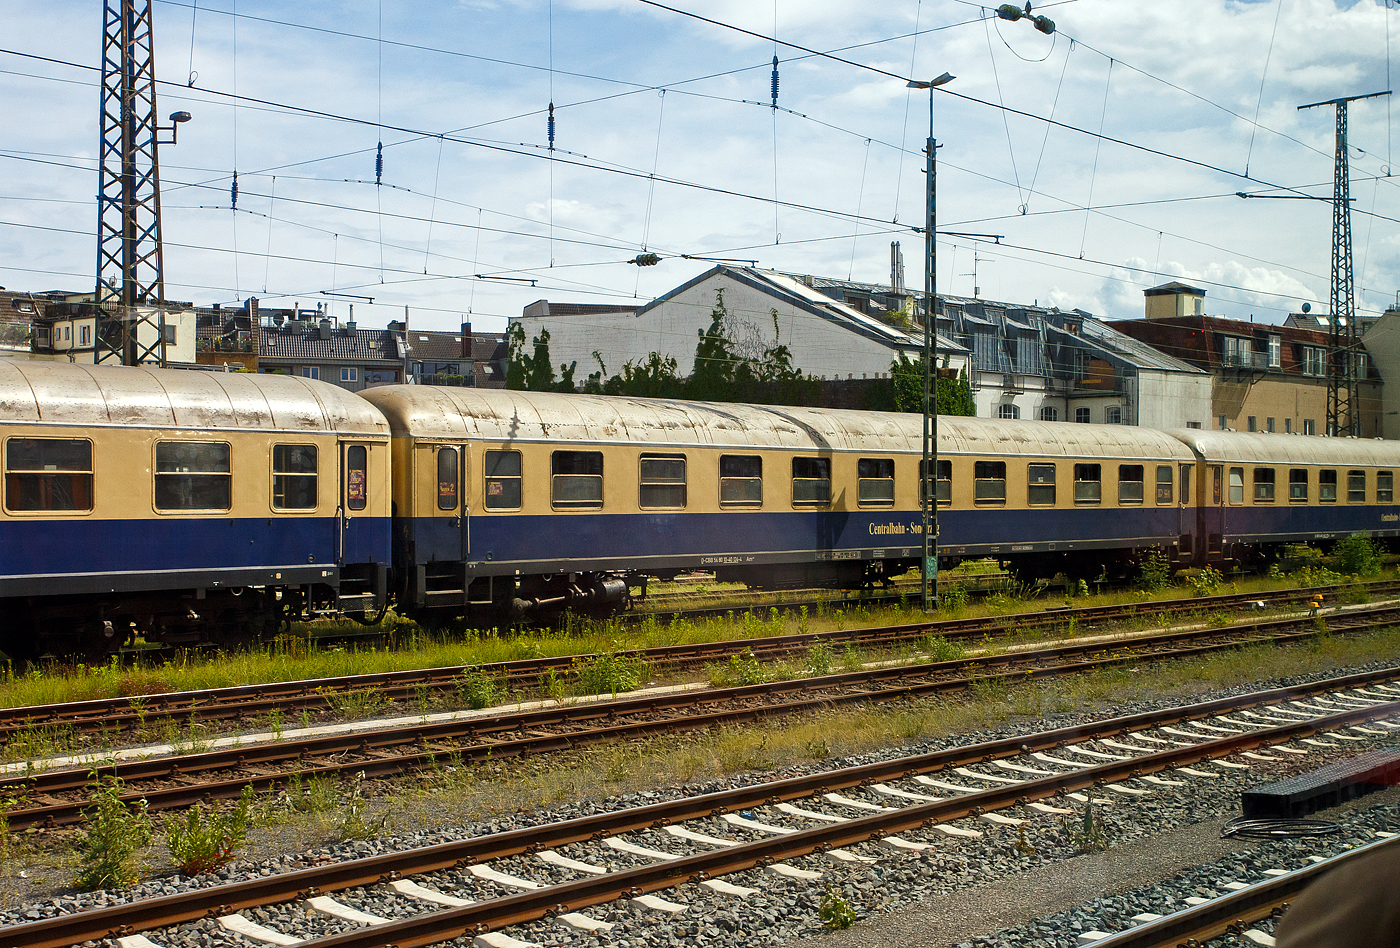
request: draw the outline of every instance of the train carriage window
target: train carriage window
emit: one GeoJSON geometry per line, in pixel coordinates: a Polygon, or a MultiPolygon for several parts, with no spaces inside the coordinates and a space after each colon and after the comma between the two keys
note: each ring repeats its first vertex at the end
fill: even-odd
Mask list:
{"type": "Polygon", "coordinates": [[[6,444],[5,469],[5,507],[12,511],[90,511],[93,507],[92,442],[81,439],[10,438],[6,444]]]}
{"type": "Polygon", "coordinates": [[[346,501],[348,509],[355,511],[364,510],[367,506],[368,487],[367,448],[363,445],[352,445],[347,448],[346,457],[346,501]]]}
{"type": "Polygon", "coordinates": [[[1323,503],[1335,503],[1337,499],[1337,472],[1333,470],[1320,470],[1319,475],[1319,501],[1323,503]]]}
{"type": "Polygon", "coordinates": [[[639,477],[640,507],[645,509],[660,508],[677,509],[686,507],[687,501],[686,470],[686,459],[684,455],[642,455],[640,459],[639,477]]]}
{"type": "Polygon", "coordinates": [[[762,505],[762,456],[721,455],[720,460],[720,506],[725,507],[743,506],[758,507],[762,505]]]}
{"type": "Polygon", "coordinates": [[[1231,467],[1228,472],[1229,496],[1229,504],[1234,505],[1244,504],[1244,469],[1240,467],[1231,467]]]}
{"type": "Polygon", "coordinates": [[[893,459],[867,459],[863,458],[858,460],[858,493],[859,503],[864,506],[892,506],[894,502],[895,475],[893,459]]]}
{"type": "Polygon", "coordinates": [[[552,502],[554,507],[568,509],[601,508],[603,504],[603,456],[601,452],[572,451],[554,451],[552,457],[552,502]]]}
{"type": "MultiPolygon", "coordinates": [[[[952,462],[947,460],[937,460],[936,501],[939,506],[951,506],[951,498],[952,462]]],[[[926,499],[927,481],[927,470],[926,461],[920,460],[920,500],[921,508],[926,499]]]]}
{"type": "Polygon", "coordinates": [[[484,465],[485,489],[484,506],[488,509],[520,509],[522,493],[521,452],[512,450],[489,451],[485,452],[484,465]]]}
{"type": "Polygon", "coordinates": [[[1074,469],[1074,500],[1077,505],[1097,505],[1101,503],[1102,495],[1101,464],[1075,464],[1074,469]]]}
{"type": "Polygon", "coordinates": [[[1348,479],[1347,503],[1366,503],[1366,474],[1364,470],[1349,470],[1348,479]]]}
{"type": "Polygon", "coordinates": [[[1297,502],[1306,503],[1308,499],[1308,488],[1309,478],[1307,469],[1290,469],[1289,476],[1289,502],[1297,502]]]}
{"type": "Polygon", "coordinates": [[[1271,468],[1255,468],[1253,473],[1254,499],[1255,503],[1273,503],[1275,499],[1275,470],[1271,468]]]}
{"type": "Polygon", "coordinates": [[[1054,464],[1029,464],[1028,469],[1028,481],[1027,496],[1028,504],[1034,506],[1054,506],[1056,501],[1055,488],[1055,478],[1056,470],[1054,464]]]}
{"type": "Polygon", "coordinates": [[[315,445],[273,445],[273,495],[272,502],[274,509],[291,510],[314,509],[317,505],[317,449],[315,445]]]}
{"type": "Polygon", "coordinates": [[[1119,465],[1119,504],[1141,504],[1144,496],[1144,486],[1143,481],[1144,473],[1142,465],[1119,465]]]}
{"type": "Polygon", "coordinates": [[[1174,485],[1174,473],[1171,465],[1159,465],[1156,469],[1156,503],[1160,505],[1173,503],[1174,485]]]}
{"type": "Polygon", "coordinates": [[[794,505],[822,505],[830,503],[830,460],[826,458],[794,457],[792,461],[792,500],[794,505]]]}
{"type": "Polygon", "coordinates": [[[1004,504],[1006,497],[1006,463],[998,461],[976,461],[974,467],[975,499],[978,504],[1004,504]]]}
{"type": "Polygon", "coordinates": [[[1188,505],[1191,501],[1191,479],[1192,469],[1190,465],[1183,463],[1180,467],[1180,501],[1182,505],[1188,505]]]}
{"type": "Polygon", "coordinates": [[[156,508],[162,510],[230,510],[231,491],[230,445],[226,443],[165,441],[156,443],[156,466],[154,490],[156,508]]]}
{"type": "Polygon", "coordinates": [[[1210,469],[1212,477],[1212,505],[1219,506],[1222,502],[1222,480],[1223,468],[1219,465],[1211,465],[1210,469]]]}
{"type": "Polygon", "coordinates": [[[437,450],[436,466],[437,486],[437,506],[439,510],[454,511],[458,508],[459,488],[459,463],[458,450],[454,447],[442,447],[437,450]]]}
{"type": "Polygon", "coordinates": [[[1388,504],[1393,502],[1393,472],[1389,471],[1377,471],[1377,477],[1376,502],[1381,503],[1388,504]]]}

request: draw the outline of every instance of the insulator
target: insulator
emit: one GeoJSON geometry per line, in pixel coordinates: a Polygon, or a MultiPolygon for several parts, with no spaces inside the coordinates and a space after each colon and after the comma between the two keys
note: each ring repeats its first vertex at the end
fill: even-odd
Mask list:
{"type": "Polygon", "coordinates": [[[236,170],[234,170],[231,188],[231,209],[236,210],[238,195],[238,179],[236,170]]]}
{"type": "Polygon", "coordinates": [[[555,126],[554,104],[550,101],[548,109],[548,121],[547,125],[549,148],[552,152],[554,148],[556,124],[555,126]]]}
{"type": "Polygon", "coordinates": [[[779,61],[776,53],[772,61],[771,94],[772,106],[775,107],[779,96],[779,74],[778,69],[779,61]]]}
{"type": "Polygon", "coordinates": [[[1050,18],[1043,15],[1039,15],[1034,17],[1032,21],[1037,30],[1047,35],[1054,34],[1056,27],[1055,22],[1050,18]]]}
{"type": "Polygon", "coordinates": [[[382,184],[383,163],[382,140],[378,144],[375,166],[376,185],[382,184]]]}
{"type": "Polygon", "coordinates": [[[660,263],[660,258],[657,254],[648,252],[640,254],[629,262],[640,267],[654,266],[660,263]]]}
{"type": "Polygon", "coordinates": [[[1025,13],[1015,5],[1010,3],[1004,3],[998,7],[996,13],[999,18],[1013,22],[1019,20],[1025,13]]]}

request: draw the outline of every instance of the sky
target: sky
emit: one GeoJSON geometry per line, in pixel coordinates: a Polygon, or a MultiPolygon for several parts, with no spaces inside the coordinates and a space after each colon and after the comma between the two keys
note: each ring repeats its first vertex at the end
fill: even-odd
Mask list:
{"type": "MultiPolygon", "coordinates": [[[[191,112],[176,144],[160,147],[167,298],[207,305],[259,297],[265,306],[327,305],[334,316],[374,327],[408,313],[418,328],[499,331],[532,300],[637,305],[680,285],[720,261],[888,285],[891,241],[901,242],[909,287],[922,287],[929,92],[905,88],[907,78],[957,77],[934,93],[932,124],[937,141],[938,292],[1087,311],[1108,319],[1141,317],[1144,289],[1176,278],[1206,289],[1206,312],[1275,324],[1305,303],[1328,310],[1335,122],[1332,106],[1298,111],[1302,104],[1390,89],[1392,43],[1400,74],[1400,42],[1393,0],[1065,0],[1034,8],[1056,24],[1052,36],[960,0],[675,0],[664,7],[637,0],[303,0],[152,0],[159,113],[191,112]],[[770,98],[774,55],[780,61],[777,109],[770,98]],[[655,267],[630,264],[642,252],[660,256],[655,267]],[[1293,199],[1241,199],[1236,192],[1293,199]]],[[[95,282],[100,3],[0,0],[0,284],[12,290],[90,290],[95,282]]],[[[1348,106],[1353,240],[1358,309],[1377,313],[1396,303],[1400,282],[1400,175],[1390,175],[1400,104],[1384,96],[1348,106]]]]}

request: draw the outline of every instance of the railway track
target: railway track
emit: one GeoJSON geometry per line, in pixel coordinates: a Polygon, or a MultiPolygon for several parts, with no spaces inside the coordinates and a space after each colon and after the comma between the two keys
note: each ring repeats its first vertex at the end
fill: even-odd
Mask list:
{"type": "MultiPolygon", "coordinates": [[[[565,673],[599,656],[582,654],[494,663],[239,686],[203,690],[0,709],[0,742],[19,734],[53,726],[75,734],[117,734],[150,727],[173,719],[185,723],[247,719],[272,713],[325,711],[346,695],[373,692],[384,699],[410,704],[427,694],[456,690],[467,673],[493,676],[513,690],[537,688],[542,676],[565,673]]],[[[1356,588],[1373,597],[1400,593],[1400,581],[1383,581],[1348,587],[1322,587],[1280,591],[1269,594],[1237,594],[1142,603],[1129,606],[1102,606],[1054,609],[1004,617],[925,621],[871,629],[844,630],[627,650],[613,653],[613,659],[642,662],[665,673],[727,659],[746,650],[762,662],[797,656],[818,645],[874,651],[907,647],[933,634],[958,643],[990,641],[1072,626],[1081,631],[1126,618],[1238,609],[1261,601],[1275,606],[1306,603],[1317,594],[1335,595],[1339,589],[1356,588]]]]}
{"type": "MultiPolygon", "coordinates": [[[[502,711],[368,730],[352,730],[257,745],[231,741],[230,746],[200,753],[42,771],[0,780],[0,793],[21,801],[7,812],[11,829],[65,825],[80,820],[93,774],[119,777],[128,784],[127,801],[145,800],[151,811],[178,808],[207,799],[237,797],[247,785],[259,790],[284,788],[291,781],[359,774],[376,779],[438,766],[540,754],[667,733],[684,732],[854,704],[885,702],[959,691],[988,678],[1031,681],[1100,668],[1203,655],[1253,644],[1278,644],[1309,639],[1318,634],[1312,617],[1296,617],[1222,629],[1198,629],[1149,635],[1118,642],[1087,642],[922,665],[891,665],[820,677],[710,690],[674,691],[585,704],[568,704],[528,711],[502,711]]],[[[1387,605],[1330,616],[1327,630],[1335,635],[1400,621],[1400,605],[1387,605]]]]}
{"type": "MultiPolygon", "coordinates": [[[[990,823],[1005,827],[1066,813],[1101,796],[1127,805],[1150,794],[1192,793],[1192,786],[1356,750],[1400,733],[1400,670],[1374,671],[749,786],[559,822],[222,884],[10,926],[3,933],[6,948],[57,948],[121,936],[125,947],[170,945],[158,930],[190,923],[235,931],[273,945],[303,941],[310,948],[413,948],[467,935],[496,947],[517,944],[499,929],[542,920],[586,930],[603,931],[637,912],[682,912],[694,884],[738,899],[765,886],[818,887],[831,865],[894,860],[979,835],[990,823]],[[279,916],[305,925],[297,930],[269,929],[263,907],[291,903],[279,916]]],[[[1170,918],[1122,936],[1171,931],[1162,941],[1100,942],[1114,947],[1179,944],[1181,931],[1170,918]]]]}

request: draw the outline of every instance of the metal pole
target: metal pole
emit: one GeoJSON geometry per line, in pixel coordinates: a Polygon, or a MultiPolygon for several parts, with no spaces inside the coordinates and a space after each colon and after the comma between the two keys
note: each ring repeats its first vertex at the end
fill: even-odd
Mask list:
{"type": "Polygon", "coordinates": [[[921,602],[925,612],[936,611],[938,562],[937,539],[937,412],[935,374],[938,351],[936,331],[936,142],[933,136],[933,88],[929,87],[930,134],[927,140],[926,161],[925,300],[923,362],[924,370],[923,403],[923,463],[924,481],[922,485],[922,579],[921,602]]]}

